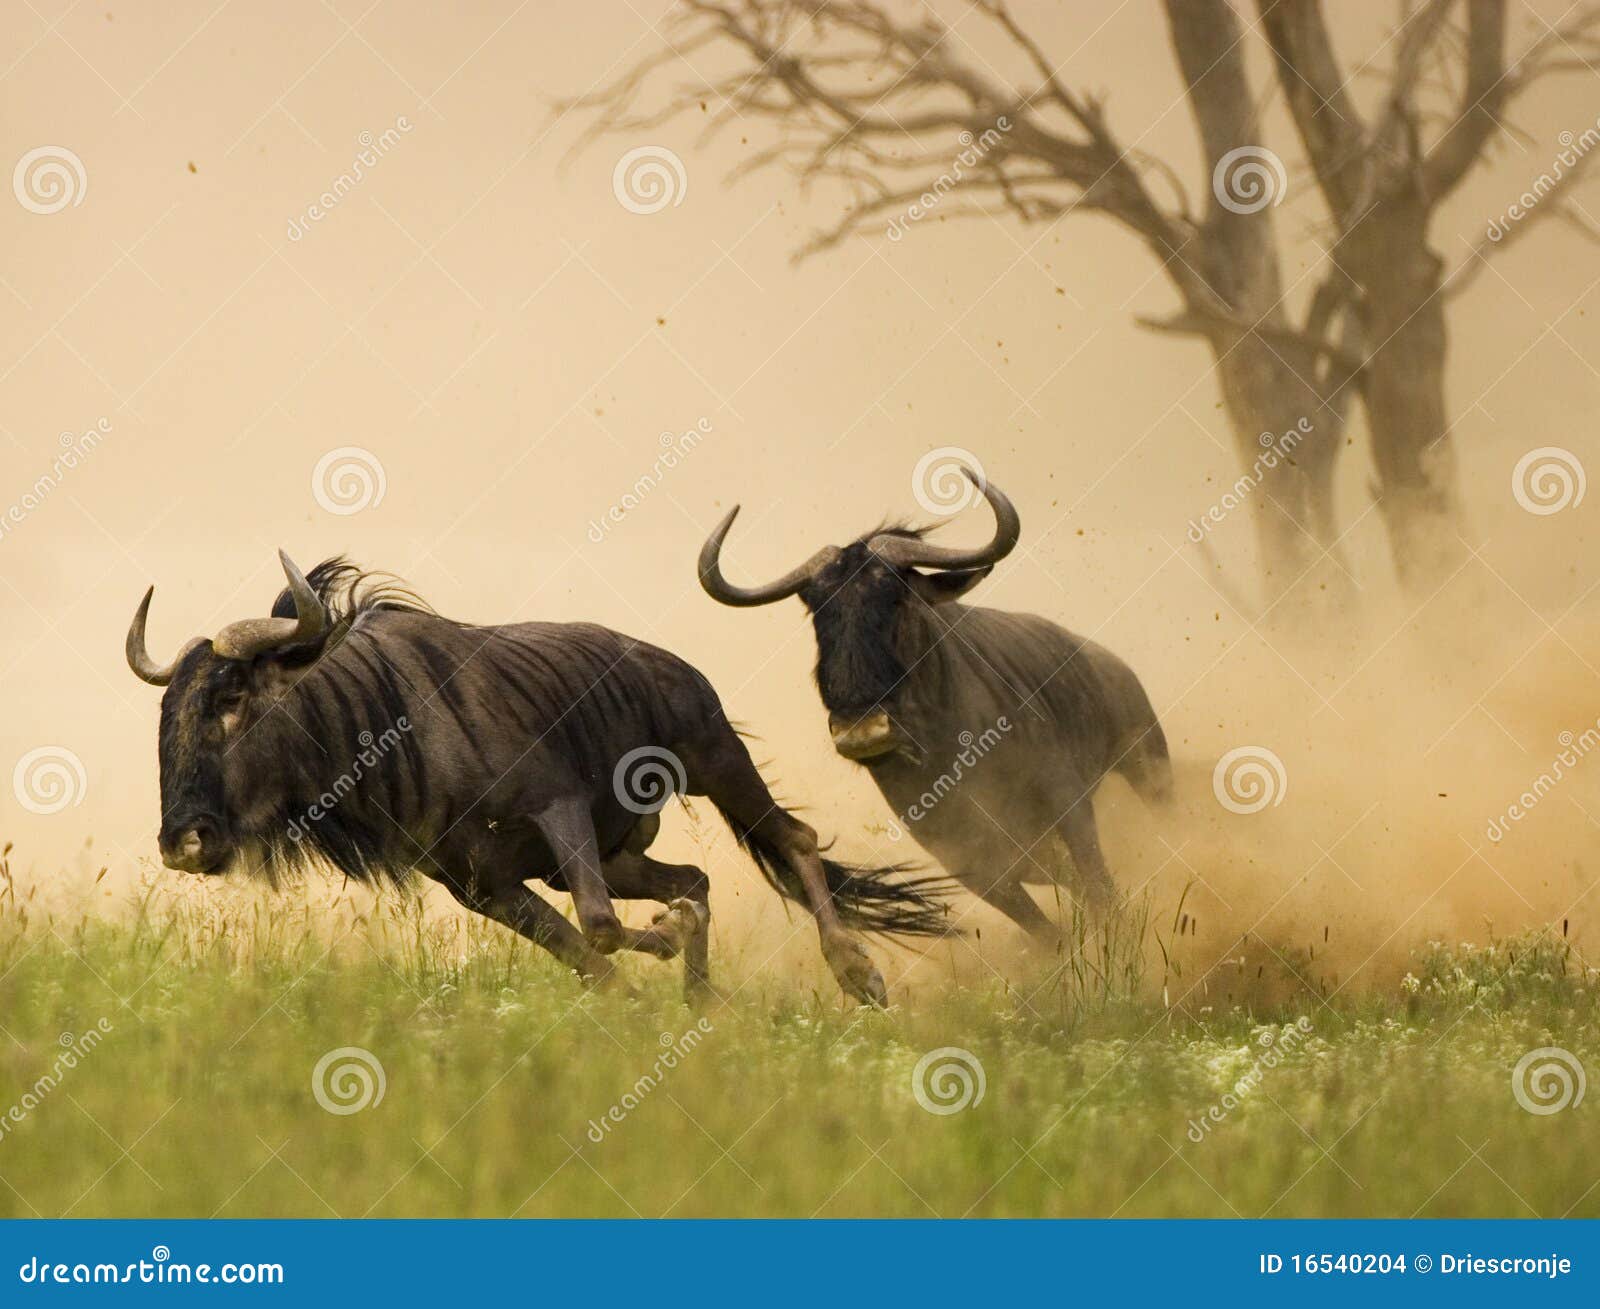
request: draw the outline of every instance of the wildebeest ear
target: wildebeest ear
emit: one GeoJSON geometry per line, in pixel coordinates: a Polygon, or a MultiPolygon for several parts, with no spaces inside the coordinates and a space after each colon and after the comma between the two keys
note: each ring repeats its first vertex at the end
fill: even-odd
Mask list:
{"type": "Polygon", "coordinates": [[[931,573],[912,571],[910,575],[912,587],[916,594],[928,604],[936,604],[955,600],[989,575],[992,569],[990,565],[972,569],[931,573]]]}

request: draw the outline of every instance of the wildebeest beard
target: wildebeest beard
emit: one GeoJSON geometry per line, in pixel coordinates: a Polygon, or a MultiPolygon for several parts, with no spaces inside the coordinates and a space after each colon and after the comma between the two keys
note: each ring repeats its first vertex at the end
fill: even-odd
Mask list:
{"type": "Polygon", "coordinates": [[[843,549],[838,559],[817,574],[799,593],[811,613],[817,645],[815,680],[824,704],[830,713],[845,717],[859,716],[880,707],[888,708],[908,672],[899,654],[902,609],[911,597],[905,581],[868,551],[864,538],[843,549]]]}
{"type": "Polygon", "coordinates": [[[162,701],[158,733],[158,759],[164,838],[170,838],[174,828],[202,822],[227,837],[226,803],[220,747],[206,740],[206,725],[214,704],[237,691],[242,669],[207,658],[203,647],[194,649],[182,660],[162,701]]]}

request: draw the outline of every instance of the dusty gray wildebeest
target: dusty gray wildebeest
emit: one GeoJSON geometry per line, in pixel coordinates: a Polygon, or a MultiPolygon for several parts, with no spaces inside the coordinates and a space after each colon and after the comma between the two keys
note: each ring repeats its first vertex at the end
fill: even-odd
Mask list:
{"type": "Polygon", "coordinates": [[[962,469],[985,496],[997,520],[993,539],[980,549],[945,548],[925,540],[926,529],[883,527],[841,548],[828,546],[778,580],[759,587],[736,587],[723,577],[719,556],[739,507],[732,509],[706,540],[698,561],[701,584],[714,599],[732,606],[765,605],[797,594],[811,614],[817,646],[816,679],[837,753],[864,766],[907,831],[961,883],[1042,940],[1055,940],[1055,928],[1023,887],[1057,880],[1056,837],[1071,855],[1064,879],[1099,917],[1118,899],[1097,836],[1092,796],[1108,771],[1121,772],[1148,803],[1166,801],[1173,786],[1166,742],[1148,697],[1131,668],[1109,651],[1038,616],[969,606],[958,600],[1017,544],[1020,516],[1001,490],[962,469]]]}
{"type": "Polygon", "coordinates": [[[421,872],[445,885],[460,902],[540,944],[587,979],[602,980],[619,948],[683,959],[690,994],[707,984],[708,880],[701,868],[654,861],[645,851],[659,828],[658,810],[672,794],[708,796],[775,889],[812,910],[828,964],[844,990],[865,1002],[884,1002],[884,982],[852,929],[925,936],[946,930],[934,883],[821,858],[814,830],[775,802],[705,678],[667,651],[595,625],[538,623],[478,627],[441,618],[415,596],[340,559],[325,560],[306,577],[280,553],[288,583],[268,616],[231,623],[211,639],[195,638],[166,666],[151,660],[144,635],[153,587],[138,606],[126,642],[127,661],[140,679],[165,688],[160,716],[161,855],[169,868],[210,875],[237,866],[267,874],[323,863],[363,881],[421,872]],[[648,929],[626,929],[613,911],[612,898],[657,900],[667,906],[648,929]],[[524,882],[536,878],[573,896],[578,928],[524,882]]]}

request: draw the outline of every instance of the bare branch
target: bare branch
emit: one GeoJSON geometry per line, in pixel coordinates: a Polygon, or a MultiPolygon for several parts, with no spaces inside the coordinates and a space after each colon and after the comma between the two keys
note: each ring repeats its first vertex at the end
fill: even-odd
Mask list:
{"type": "Polygon", "coordinates": [[[1434,205],[1455,188],[1481,154],[1494,133],[1509,89],[1504,64],[1505,0],[1468,0],[1469,12],[1466,84],[1457,118],[1430,150],[1423,162],[1423,192],[1434,205]]]}
{"type": "Polygon", "coordinates": [[[806,185],[825,180],[844,184],[857,199],[840,222],[818,234],[801,253],[827,248],[894,208],[930,194],[1000,195],[1000,211],[1031,222],[1077,210],[1106,213],[1141,235],[1164,261],[1191,242],[1194,228],[1176,172],[1159,161],[1123,149],[1112,135],[1097,102],[1062,85],[1044,54],[999,0],[982,0],[979,10],[1009,38],[1042,80],[1032,89],[1001,83],[990,69],[959,57],[947,30],[931,19],[914,24],[894,20],[879,6],[847,0],[821,0],[801,10],[785,0],[688,0],[679,50],[732,46],[749,64],[743,73],[680,88],[668,105],[643,116],[633,109],[642,84],[672,59],[671,52],[657,56],[578,104],[600,112],[578,149],[600,131],[652,127],[696,109],[710,113],[706,133],[720,132],[739,116],[771,119],[780,126],[779,140],[761,147],[733,171],[732,180],[769,167],[787,167],[806,185]],[[1160,176],[1177,207],[1158,203],[1145,183],[1145,175],[1160,176]],[[1038,194],[1048,182],[1058,194],[1038,194]]]}
{"type": "MultiPolygon", "coordinates": [[[[1407,16],[1400,31],[1394,72],[1389,87],[1390,114],[1407,115],[1414,102],[1414,95],[1428,60],[1440,53],[1438,47],[1447,43],[1449,32],[1446,19],[1457,0],[1427,0],[1421,7],[1407,16]]],[[[1442,69],[1448,77],[1450,65],[1448,60],[1442,60],[1442,69]]]]}
{"type": "Polygon", "coordinates": [[[1144,329],[1164,334],[1215,338],[1220,332],[1231,335],[1256,334],[1264,340],[1278,342],[1327,359],[1348,376],[1358,375],[1366,365],[1359,356],[1347,352],[1329,340],[1266,321],[1253,322],[1237,315],[1189,309],[1167,318],[1135,316],[1135,323],[1144,329]]]}
{"type": "Polygon", "coordinates": [[[1596,152],[1576,154],[1571,166],[1545,186],[1543,177],[1536,182],[1533,194],[1538,197],[1538,203],[1524,209],[1514,223],[1503,228],[1499,237],[1487,235],[1476,243],[1462,262],[1447,278],[1443,294],[1447,298],[1454,298],[1475,283],[1492,257],[1521,242],[1542,219],[1556,218],[1589,240],[1600,243],[1600,225],[1576,204],[1572,194],[1585,175],[1596,152]]]}
{"type": "Polygon", "coordinates": [[[1263,27],[1275,57],[1278,78],[1318,183],[1335,217],[1344,225],[1364,209],[1368,177],[1368,140],[1366,129],[1346,89],[1347,80],[1338,66],[1318,0],[1258,0],[1263,27]]]}
{"type": "Polygon", "coordinates": [[[1594,72],[1595,61],[1600,58],[1600,5],[1586,4],[1575,7],[1553,27],[1542,24],[1540,33],[1513,61],[1504,78],[1505,96],[1507,102],[1547,76],[1569,72],[1594,72]]]}

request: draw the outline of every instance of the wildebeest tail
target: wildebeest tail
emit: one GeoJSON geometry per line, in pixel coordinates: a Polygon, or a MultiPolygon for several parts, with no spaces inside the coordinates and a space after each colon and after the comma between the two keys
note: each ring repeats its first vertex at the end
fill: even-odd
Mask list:
{"type": "MultiPolygon", "coordinates": [[[[946,878],[928,875],[908,876],[906,866],[864,867],[821,857],[821,861],[830,894],[844,926],[891,936],[941,936],[953,934],[945,896],[952,887],[946,878]]],[[[717,806],[744,850],[749,854],[770,884],[784,897],[804,905],[808,902],[800,876],[773,841],[742,826],[730,813],[717,806]]]]}

